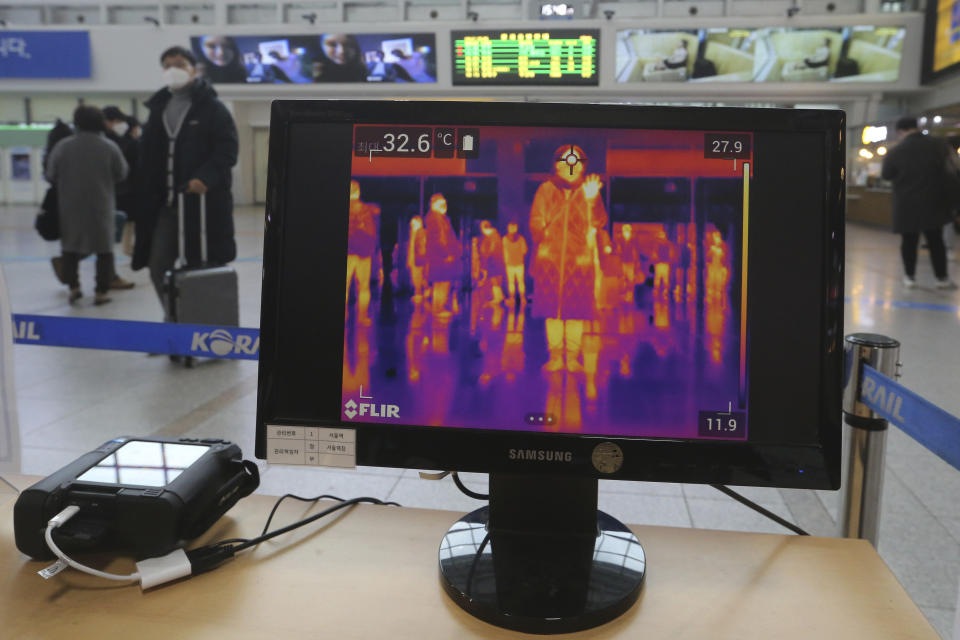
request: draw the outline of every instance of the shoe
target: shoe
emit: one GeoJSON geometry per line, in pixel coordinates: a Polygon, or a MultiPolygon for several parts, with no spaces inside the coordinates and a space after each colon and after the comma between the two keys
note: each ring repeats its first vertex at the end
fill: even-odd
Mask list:
{"type": "Polygon", "coordinates": [[[62,256],[55,256],[51,258],[51,264],[57,278],[60,283],[65,285],[69,284],[65,279],[63,275],[62,264],[62,256]]]}
{"type": "Polygon", "coordinates": [[[916,288],[917,284],[916,279],[908,276],[903,276],[903,282],[904,286],[909,289],[916,288]]]}
{"type": "Polygon", "coordinates": [[[105,293],[96,293],[94,300],[94,305],[98,306],[109,303],[112,299],[105,293]]]}
{"type": "Polygon", "coordinates": [[[109,285],[109,289],[114,290],[126,290],[131,289],[135,287],[135,283],[124,279],[116,275],[111,281],[109,285]]]}
{"type": "Polygon", "coordinates": [[[71,305],[75,303],[82,297],[82,293],[80,287],[76,287],[70,289],[68,300],[71,305]]]}
{"type": "Polygon", "coordinates": [[[946,279],[936,281],[935,288],[945,290],[954,290],[958,288],[958,284],[948,278],[944,278],[946,279]]]}
{"type": "Polygon", "coordinates": [[[562,370],[564,367],[564,361],[562,355],[551,356],[548,362],[543,365],[542,370],[549,372],[556,372],[562,370]]]}

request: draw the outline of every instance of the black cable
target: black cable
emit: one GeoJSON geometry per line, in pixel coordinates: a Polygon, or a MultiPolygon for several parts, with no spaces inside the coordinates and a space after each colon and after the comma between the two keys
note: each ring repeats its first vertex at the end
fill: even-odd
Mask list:
{"type": "Polygon", "coordinates": [[[483,552],[489,541],[491,533],[487,532],[480,545],[478,548],[470,567],[467,579],[465,592],[467,596],[472,596],[472,585],[476,569],[483,552]]]}
{"type": "Polygon", "coordinates": [[[192,573],[196,574],[211,570],[237,553],[275,537],[294,530],[346,507],[361,503],[369,503],[381,505],[401,506],[397,503],[385,501],[370,497],[361,497],[348,500],[328,495],[307,498],[291,494],[286,494],[277,500],[270,513],[260,536],[251,539],[241,538],[226,539],[186,552],[192,568],[192,573]],[[340,503],[309,517],[269,532],[267,532],[274,516],[281,503],[288,498],[306,502],[314,502],[324,499],[336,500],[340,503]]]}
{"type": "Polygon", "coordinates": [[[304,502],[316,502],[325,499],[333,500],[339,502],[344,502],[345,500],[336,496],[326,494],[312,498],[306,498],[293,494],[285,494],[276,501],[261,532],[261,535],[267,534],[268,530],[273,518],[281,503],[288,498],[294,499],[304,502]]]}
{"type": "Polygon", "coordinates": [[[743,496],[723,485],[710,485],[715,489],[719,491],[770,519],[784,527],[802,536],[809,536],[810,534],[797,526],[787,521],[743,496]]]}
{"type": "Polygon", "coordinates": [[[489,500],[489,494],[482,494],[471,490],[465,486],[459,477],[458,472],[452,472],[452,478],[458,489],[466,495],[472,498],[485,501],[489,500]]]}

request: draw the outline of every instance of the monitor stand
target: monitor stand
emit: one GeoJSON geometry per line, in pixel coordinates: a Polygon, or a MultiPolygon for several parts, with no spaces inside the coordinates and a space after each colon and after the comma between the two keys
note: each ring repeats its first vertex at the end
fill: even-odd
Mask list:
{"type": "Polygon", "coordinates": [[[639,597],[645,574],[645,556],[639,541],[625,525],[597,509],[597,479],[562,476],[526,476],[491,473],[489,506],[474,511],[453,524],[442,541],[439,551],[441,582],[448,595],[470,614],[494,625],[523,632],[543,634],[564,633],[592,628],[611,620],[628,610],[639,597]]]}

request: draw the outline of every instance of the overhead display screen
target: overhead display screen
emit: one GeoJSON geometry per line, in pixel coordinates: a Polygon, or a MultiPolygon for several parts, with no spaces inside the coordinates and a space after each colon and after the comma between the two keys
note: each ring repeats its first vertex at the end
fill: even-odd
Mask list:
{"type": "Polygon", "coordinates": [[[848,27],[783,28],[748,29],[718,28],[695,30],[622,30],[618,32],[616,46],[616,79],[620,83],[663,82],[872,82],[885,83],[898,81],[905,31],[902,26],[877,26],[863,25],[848,27]]]}
{"type": "Polygon", "coordinates": [[[754,82],[897,82],[899,75],[905,29],[899,26],[874,26],[865,25],[852,27],[791,29],[777,28],[764,29],[756,47],[754,82]]]}
{"type": "Polygon", "coordinates": [[[934,22],[932,68],[932,73],[938,73],[960,62],[960,0],[937,0],[936,5],[936,12],[934,22]]]}
{"type": "Polygon", "coordinates": [[[435,83],[436,77],[435,34],[389,33],[363,34],[326,33],[309,35],[246,35],[230,36],[210,35],[191,38],[192,49],[197,58],[200,73],[214,83],[277,84],[342,83],[435,83]]]}
{"type": "Polygon", "coordinates": [[[618,31],[617,40],[617,82],[682,82],[692,80],[718,82],[752,82],[754,67],[754,48],[757,32],[750,29],[715,28],[707,30],[641,30],[635,29],[618,31]]]}
{"type": "Polygon", "coordinates": [[[453,85],[598,85],[599,30],[558,29],[537,32],[475,31],[453,31],[453,85]]]}

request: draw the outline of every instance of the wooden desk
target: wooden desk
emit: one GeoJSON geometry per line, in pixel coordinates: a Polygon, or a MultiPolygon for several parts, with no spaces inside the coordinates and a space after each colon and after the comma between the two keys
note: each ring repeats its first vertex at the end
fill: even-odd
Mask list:
{"type": "MultiPolygon", "coordinates": [[[[532,637],[495,628],[470,617],[444,596],[436,571],[439,541],[457,513],[379,506],[357,506],[322,527],[313,525],[269,542],[211,572],[143,594],[137,586],[118,586],[69,570],[46,582],[35,573],[49,563],[29,561],[14,548],[12,509],[16,497],[0,490],[0,637],[21,640],[36,638],[230,639],[442,639],[532,637]]],[[[715,640],[723,638],[776,640],[875,639],[940,639],[871,546],[866,541],[642,526],[634,529],[647,551],[648,573],[641,599],[626,615],[600,628],[564,637],[715,640]]],[[[274,498],[253,496],[243,500],[209,532],[204,541],[259,534],[274,498]]],[[[291,522],[304,513],[304,505],[293,503],[280,509],[275,523],[291,522]]],[[[119,558],[109,564],[109,571],[130,572],[133,562],[119,558]]],[[[18,487],[27,487],[34,478],[6,477],[18,487]]]]}

